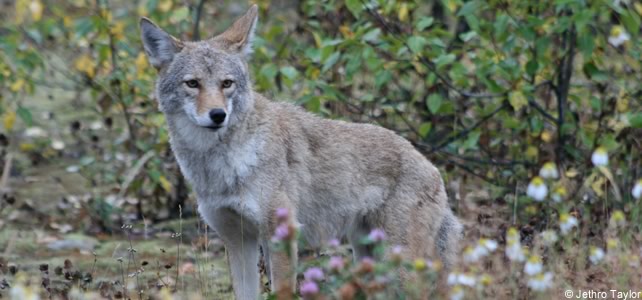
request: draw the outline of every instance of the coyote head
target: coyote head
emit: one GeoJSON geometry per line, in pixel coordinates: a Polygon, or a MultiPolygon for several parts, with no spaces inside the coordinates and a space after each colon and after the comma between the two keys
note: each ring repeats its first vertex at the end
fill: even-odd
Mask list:
{"type": "Polygon", "coordinates": [[[141,19],[140,24],[143,46],[149,61],[159,72],[156,84],[156,96],[160,103],[160,108],[167,116],[179,114],[184,114],[196,126],[213,130],[217,130],[237,123],[253,104],[247,61],[252,50],[252,41],[257,20],[258,9],[254,4],[248,11],[223,33],[206,40],[191,42],[181,41],[173,37],[146,18],[141,19]]]}

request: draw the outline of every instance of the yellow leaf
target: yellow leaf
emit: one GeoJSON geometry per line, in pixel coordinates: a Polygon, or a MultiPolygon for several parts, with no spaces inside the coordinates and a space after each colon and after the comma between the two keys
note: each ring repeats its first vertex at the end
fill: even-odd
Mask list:
{"type": "Polygon", "coordinates": [[[146,56],[143,52],[140,52],[137,57],[135,61],[135,65],[137,70],[137,73],[140,74],[144,72],[148,67],[148,62],[146,56]]]}
{"type": "Polygon", "coordinates": [[[606,181],[607,180],[603,177],[599,177],[590,184],[590,185],[592,189],[597,195],[598,197],[602,197],[605,193],[603,187],[606,181]]]}
{"type": "Polygon", "coordinates": [[[172,8],[172,0],[162,0],[158,6],[159,11],[166,13],[167,12],[172,8]]]}
{"type": "Polygon", "coordinates": [[[536,158],[538,155],[538,148],[534,146],[529,146],[526,151],[526,157],[529,158],[536,158]]]}
{"type": "Polygon", "coordinates": [[[629,106],[629,102],[628,98],[624,97],[621,97],[616,100],[616,108],[618,112],[623,113],[628,111],[629,106]]]}
{"type": "Polygon", "coordinates": [[[350,27],[346,25],[343,25],[339,27],[339,30],[345,38],[352,38],[354,34],[351,32],[350,27]]]}
{"type": "Polygon", "coordinates": [[[642,15],[642,3],[638,2],[637,1],[634,5],[634,7],[638,14],[642,15]]]}
{"type": "Polygon", "coordinates": [[[523,92],[519,91],[516,91],[509,94],[509,102],[514,109],[516,111],[521,110],[520,109],[528,104],[528,102],[523,92]]]}
{"type": "Polygon", "coordinates": [[[400,6],[398,14],[398,19],[403,22],[407,21],[408,17],[408,8],[407,3],[403,2],[400,6]]]}
{"type": "Polygon", "coordinates": [[[541,138],[543,142],[550,143],[551,142],[553,138],[553,134],[549,131],[548,130],[544,130],[541,134],[540,138],[541,138]]]}
{"type": "Polygon", "coordinates": [[[41,19],[43,11],[43,6],[40,0],[34,0],[30,2],[29,9],[31,13],[32,19],[35,21],[37,21],[41,19]]]}
{"type": "Polygon", "coordinates": [[[121,21],[117,22],[114,23],[112,27],[111,25],[110,32],[111,34],[118,39],[122,38],[124,35],[125,23],[121,21]]]}
{"type": "Polygon", "coordinates": [[[10,85],[9,89],[13,92],[17,92],[21,90],[24,86],[25,84],[25,80],[21,78],[19,78],[10,85]]]}
{"type": "Polygon", "coordinates": [[[159,179],[160,184],[163,189],[167,192],[171,192],[172,185],[166,177],[161,175],[159,179]]]}
{"type": "Polygon", "coordinates": [[[86,54],[80,57],[75,61],[74,66],[77,70],[81,72],[86,74],[88,77],[93,78],[95,74],[95,66],[94,62],[90,56],[86,54]]]}
{"type": "Polygon", "coordinates": [[[12,130],[15,123],[16,117],[16,113],[13,111],[9,111],[4,115],[3,119],[3,123],[5,131],[7,131],[7,132],[12,130]]]}
{"type": "Polygon", "coordinates": [[[23,152],[28,152],[33,150],[37,147],[33,144],[31,143],[21,143],[19,146],[20,150],[23,152]]]}
{"type": "Polygon", "coordinates": [[[20,24],[24,22],[24,18],[29,8],[29,4],[28,0],[17,0],[15,4],[15,19],[17,24],[20,24]]]}
{"type": "Polygon", "coordinates": [[[71,17],[67,16],[64,16],[63,19],[63,23],[64,27],[69,28],[71,28],[73,26],[73,22],[71,17]]]}
{"type": "Polygon", "coordinates": [[[576,176],[580,173],[574,168],[572,168],[565,172],[566,177],[571,178],[577,177],[576,176]]]}
{"type": "Polygon", "coordinates": [[[603,166],[599,166],[598,168],[603,175],[608,179],[611,184],[610,186],[611,186],[615,200],[619,201],[623,200],[618,186],[613,175],[608,168],[607,168],[603,166]]]}

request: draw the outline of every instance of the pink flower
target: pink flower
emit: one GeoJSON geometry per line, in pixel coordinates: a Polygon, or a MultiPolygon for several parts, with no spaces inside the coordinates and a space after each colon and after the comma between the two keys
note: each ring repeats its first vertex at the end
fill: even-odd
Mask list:
{"type": "Polygon", "coordinates": [[[338,239],[334,238],[330,240],[329,239],[328,244],[329,246],[335,248],[340,246],[340,241],[338,239]]]}
{"type": "Polygon", "coordinates": [[[307,281],[307,280],[302,283],[300,287],[300,291],[301,295],[305,298],[310,298],[315,295],[319,292],[319,288],[317,284],[313,281],[307,281]]]}
{"type": "Polygon", "coordinates": [[[289,217],[289,210],[286,208],[278,208],[275,213],[277,218],[280,222],[287,221],[289,217]]]}
{"type": "Polygon", "coordinates": [[[380,242],[384,240],[385,240],[386,236],[385,232],[383,230],[379,229],[373,229],[369,234],[368,236],[369,240],[373,241],[374,242],[380,242]]]}
{"type": "Polygon", "coordinates": [[[319,268],[317,267],[313,267],[308,269],[304,272],[304,277],[306,281],[318,281],[323,280],[324,276],[324,275],[323,271],[319,268]]]}
{"type": "Polygon", "coordinates": [[[344,268],[345,263],[343,257],[337,256],[332,256],[329,261],[329,267],[330,269],[338,271],[344,268]]]}
{"type": "Polygon", "coordinates": [[[283,241],[289,238],[290,234],[290,230],[288,224],[281,224],[276,228],[274,238],[273,236],[273,240],[278,241],[283,241]]]}

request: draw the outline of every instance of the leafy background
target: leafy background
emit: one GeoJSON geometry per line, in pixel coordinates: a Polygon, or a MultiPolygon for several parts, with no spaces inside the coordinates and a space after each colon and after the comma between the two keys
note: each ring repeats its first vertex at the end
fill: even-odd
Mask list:
{"type": "MultiPolygon", "coordinates": [[[[641,287],[639,270],[623,262],[640,261],[640,203],[631,192],[642,176],[642,88],[640,28],[642,4],[636,0],[476,1],[388,1],[378,0],[314,1],[260,1],[260,23],[251,65],[255,89],[279,101],[290,101],[324,117],[380,124],[403,135],[442,170],[453,208],[466,224],[465,255],[484,237],[506,245],[507,228],[516,228],[525,247],[542,259],[557,278],[551,295],[569,287],[641,287]],[[527,195],[527,187],[546,162],[552,162],[560,176],[545,181],[551,195],[540,203],[527,195]],[[553,248],[545,248],[536,242],[541,231],[554,230],[570,216],[579,220],[578,228],[553,248]],[[597,248],[607,250],[609,262],[598,267],[586,259],[597,248]],[[590,158],[598,149],[610,157],[608,166],[595,167],[590,158]],[[626,221],[624,227],[611,231],[613,216],[626,221]],[[554,193],[562,195],[560,203],[552,200],[554,193]]],[[[148,286],[151,293],[162,285],[187,292],[185,278],[197,278],[200,296],[229,297],[230,287],[220,242],[195,215],[195,202],[170,152],[166,124],[152,93],[155,70],[148,65],[139,40],[138,18],[146,15],[174,35],[186,40],[206,38],[225,29],[249,4],[230,1],[168,0],[108,1],[0,0],[0,150],[2,202],[0,206],[0,266],[8,286],[0,285],[0,295],[7,292],[17,269],[41,276],[43,264],[63,267],[72,277],[52,282],[49,290],[67,291],[75,283],[91,292],[108,285],[105,293],[118,294],[122,285],[148,286]]],[[[454,269],[476,276],[495,274],[494,283],[464,290],[467,297],[505,297],[502,288],[528,285],[527,276],[505,267],[507,258],[498,250],[490,261],[462,264],[454,269]]],[[[547,296],[527,290],[512,290],[525,296],[547,296]]],[[[458,284],[443,293],[456,294],[458,284]]]]}

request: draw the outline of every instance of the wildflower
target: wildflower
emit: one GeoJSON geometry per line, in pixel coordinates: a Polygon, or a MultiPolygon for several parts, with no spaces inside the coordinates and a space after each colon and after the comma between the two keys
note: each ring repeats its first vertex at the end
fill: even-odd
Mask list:
{"type": "Polygon", "coordinates": [[[543,268],[542,262],[540,257],[536,255],[531,255],[524,267],[524,272],[529,275],[533,275],[538,274],[542,272],[543,268]]]}
{"type": "Polygon", "coordinates": [[[328,241],[328,246],[335,248],[339,247],[340,245],[340,241],[338,239],[334,238],[328,241]]]}
{"type": "Polygon", "coordinates": [[[564,213],[560,215],[560,229],[563,235],[565,235],[572,229],[578,225],[578,221],[575,217],[568,214],[568,213],[564,213]]]}
{"type": "Polygon", "coordinates": [[[602,261],[605,256],[605,254],[604,250],[598,247],[591,247],[590,250],[590,254],[589,259],[593,264],[597,264],[601,261],[602,261]]]}
{"type": "Polygon", "coordinates": [[[362,273],[369,273],[373,271],[374,271],[375,262],[372,258],[368,257],[365,257],[361,259],[361,262],[357,272],[362,273]]]}
{"type": "Polygon", "coordinates": [[[621,27],[623,26],[614,26],[611,30],[610,37],[609,35],[608,42],[615,47],[618,47],[623,44],[630,40],[630,35],[621,27]]]}
{"type": "Polygon", "coordinates": [[[416,271],[422,271],[426,269],[426,264],[425,260],[424,260],[420,258],[415,259],[415,260],[413,265],[416,271]]]}
{"type": "Polygon", "coordinates": [[[384,239],[385,241],[386,236],[384,231],[380,229],[374,229],[369,233],[368,238],[369,240],[373,242],[382,242],[384,239]]]}
{"type": "Polygon", "coordinates": [[[607,166],[608,164],[608,154],[605,148],[601,147],[598,147],[593,153],[591,159],[592,163],[596,166],[607,166]]]}
{"type": "Polygon", "coordinates": [[[544,182],[542,178],[538,176],[535,176],[531,181],[527,188],[527,195],[532,198],[536,201],[540,202],[544,200],[546,198],[548,191],[548,189],[544,182]]]}
{"type": "Polygon", "coordinates": [[[464,290],[459,286],[455,286],[451,291],[450,295],[450,299],[453,300],[460,300],[464,299],[465,293],[464,295],[464,290]]]}
{"type": "Polygon", "coordinates": [[[289,217],[289,210],[286,208],[278,208],[275,213],[276,216],[279,221],[282,222],[287,221],[289,217]]]}
{"type": "Polygon", "coordinates": [[[485,286],[489,286],[492,282],[492,277],[488,274],[483,274],[479,279],[480,283],[485,286]]]}
{"type": "Polygon", "coordinates": [[[52,140],[51,145],[52,148],[56,150],[63,150],[65,147],[65,145],[63,141],[59,140],[52,140]]]}
{"type": "Polygon", "coordinates": [[[567,193],[566,189],[562,186],[557,186],[553,191],[551,195],[552,200],[557,203],[559,203],[563,201],[567,194],[567,193]]]}
{"type": "Polygon", "coordinates": [[[610,219],[610,223],[615,226],[624,226],[626,222],[626,219],[624,214],[621,210],[618,210],[614,211],[610,219]]]}
{"type": "Polygon", "coordinates": [[[471,287],[475,285],[476,281],[474,277],[468,274],[460,273],[449,273],[447,281],[448,285],[462,285],[471,287]]]}
{"type": "Polygon", "coordinates": [[[322,270],[320,268],[316,267],[311,267],[304,272],[304,276],[305,280],[310,281],[319,281],[324,279],[324,274],[322,270]]]}
{"type": "Polygon", "coordinates": [[[289,228],[288,224],[282,224],[277,227],[275,231],[275,235],[273,237],[273,241],[277,242],[286,240],[290,238],[291,234],[290,228],[289,228]]]}
{"type": "Polygon", "coordinates": [[[506,256],[512,261],[516,261],[521,262],[525,260],[525,255],[524,251],[521,246],[519,232],[514,228],[510,228],[507,233],[506,241],[507,239],[506,256]]]}
{"type": "Polygon", "coordinates": [[[551,272],[547,272],[543,274],[539,274],[529,279],[527,284],[529,288],[530,288],[535,291],[544,291],[550,288],[552,285],[553,276],[551,272]]]}
{"type": "Polygon", "coordinates": [[[636,199],[640,199],[642,196],[642,179],[639,179],[633,188],[631,193],[634,198],[636,199]]]}
{"type": "Polygon", "coordinates": [[[332,270],[339,271],[344,268],[345,264],[343,257],[337,256],[332,256],[330,259],[328,264],[330,269],[332,270]]]}
{"type": "Polygon", "coordinates": [[[464,252],[464,259],[469,262],[475,262],[482,258],[486,256],[497,248],[497,242],[493,240],[484,239],[480,239],[478,243],[474,248],[468,247],[464,252]]]}
{"type": "Polygon", "coordinates": [[[619,243],[617,239],[616,239],[611,238],[607,239],[607,249],[612,250],[616,249],[618,247],[619,243]]]}
{"type": "Polygon", "coordinates": [[[306,280],[301,284],[300,289],[301,296],[306,299],[314,297],[315,295],[319,293],[319,288],[317,284],[313,281],[308,281],[306,280]]]}
{"type": "Polygon", "coordinates": [[[546,246],[550,246],[555,244],[558,240],[558,236],[556,232],[552,230],[546,230],[540,234],[542,239],[542,240],[546,246]]]}
{"type": "Polygon", "coordinates": [[[554,162],[546,162],[542,167],[539,172],[539,176],[545,179],[555,179],[559,178],[559,174],[557,168],[557,167],[554,162]]]}

